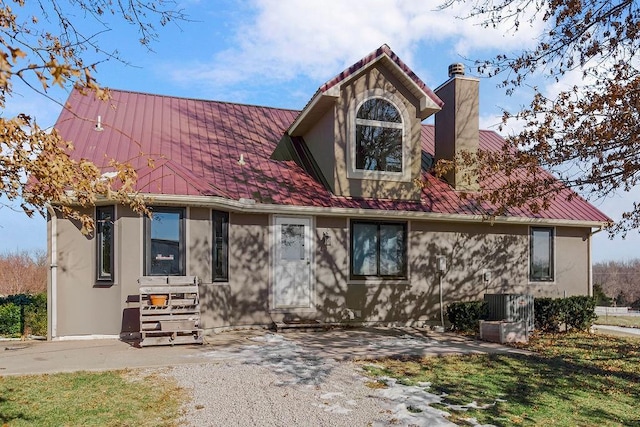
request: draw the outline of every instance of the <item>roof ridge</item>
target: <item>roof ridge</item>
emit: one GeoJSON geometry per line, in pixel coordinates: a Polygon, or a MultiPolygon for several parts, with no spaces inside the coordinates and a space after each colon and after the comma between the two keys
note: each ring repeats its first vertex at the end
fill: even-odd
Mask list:
{"type": "Polygon", "coordinates": [[[386,44],[383,45],[366,55],[320,86],[319,91],[325,92],[351,76],[356,72],[371,63],[376,61],[381,57],[385,55],[403,71],[407,76],[411,80],[422,90],[424,94],[431,98],[437,104],[442,107],[443,103],[418,75],[386,44]]]}

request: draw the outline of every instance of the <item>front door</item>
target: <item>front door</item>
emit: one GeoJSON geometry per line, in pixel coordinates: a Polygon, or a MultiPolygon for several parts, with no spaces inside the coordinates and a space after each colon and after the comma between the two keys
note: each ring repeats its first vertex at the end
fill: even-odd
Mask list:
{"type": "Polygon", "coordinates": [[[312,304],[311,257],[312,252],[311,243],[311,222],[310,218],[276,217],[275,224],[274,267],[273,298],[273,308],[278,309],[301,308],[310,308],[312,304]]]}

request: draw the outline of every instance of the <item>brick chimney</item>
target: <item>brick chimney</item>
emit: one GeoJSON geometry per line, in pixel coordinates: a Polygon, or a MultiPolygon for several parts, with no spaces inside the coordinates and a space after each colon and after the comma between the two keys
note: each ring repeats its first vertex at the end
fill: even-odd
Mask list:
{"type": "MultiPolygon", "coordinates": [[[[435,157],[436,161],[441,159],[452,160],[459,157],[462,152],[476,153],[479,145],[479,79],[465,76],[464,64],[453,64],[449,66],[449,79],[435,90],[435,94],[445,102],[442,110],[435,114],[435,157]]],[[[472,168],[459,167],[445,175],[445,179],[457,190],[473,191],[478,189],[477,177],[472,168]]]]}

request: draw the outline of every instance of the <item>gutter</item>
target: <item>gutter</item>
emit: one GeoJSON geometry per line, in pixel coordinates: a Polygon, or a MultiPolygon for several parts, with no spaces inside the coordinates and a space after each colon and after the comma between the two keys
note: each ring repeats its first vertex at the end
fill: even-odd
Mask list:
{"type": "Polygon", "coordinates": [[[180,206],[193,206],[225,209],[241,213],[259,213],[310,216],[308,215],[325,216],[354,217],[376,217],[383,216],[387,218],[410,220],[424,220],[442,222],[475,223],[506,224],[569,226],[574,227],[603,228],[607,223],[603,221],[594,221],[516,217],[496,217],[489,220],[484,215],[450,214],[415,211],[395,211],[376,209],[325,207],[285,205],[256,203],[254,199],[245,199],[235,200],[214,196],[148,195],[145,199],[147,204],[157,203],[180,206]]]}
{"type": "Polygon", "coordinates": [[[48,294],[48,339],[50,340],[57,336],[57,254],[57,217],[56,212],[50,204],[47,204],[46,207],[51,219],[50,230],[50,248],[51,252],[50,265],[50,271],[49,275],[50,279],[50,288],[48,294]]]}

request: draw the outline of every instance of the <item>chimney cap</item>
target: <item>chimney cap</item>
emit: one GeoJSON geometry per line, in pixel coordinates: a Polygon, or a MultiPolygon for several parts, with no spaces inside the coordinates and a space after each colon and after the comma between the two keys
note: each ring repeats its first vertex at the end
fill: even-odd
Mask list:
{"type": "Polygon", "coordinates": [[[463,76],[465,75],[465,71],[464,64],[460,63],[455,63],[448,66],[448,74],[450,78],[452,77],[459,76],[463,76]]]}

